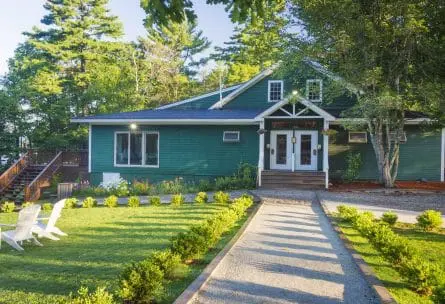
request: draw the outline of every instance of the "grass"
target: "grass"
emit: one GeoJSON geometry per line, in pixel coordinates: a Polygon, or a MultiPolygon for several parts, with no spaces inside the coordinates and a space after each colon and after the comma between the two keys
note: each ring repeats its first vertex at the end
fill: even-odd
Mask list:
{"type": "MultiPolygon", "coordinates": [[[[346,237],[352,242],[354,248],[372,268],[378,277],[396,300],[399,304],[433,304],[430,298],[421,296],[410,289],[408,284],[392,266],[382,256],[369,242],[366,238],[361,235],[358,231],[352,228],[351,224],[337,221],[337,223],[346,237]]],[[[398,223],[394,228],[395,232],[409,239],[412,245],[416,247],[424,258],[438,264],[445,270],[445,230],[443,229],[437,233],[420,231],[415,225],[398,223]]]]}
{"type": "MultiPolygon", "coordinates": [[[[44,247],[25,244],[25,253],[19,253],[3,242],[0,252],[0,303],[53,303],[84,285],[90,287],[107,286],[113,290],[117,285],[117,278],[122,269],[131,262],[143,260],[151,251],[165,248],[171,237],[226,207],[221,205],[214,204],[196,205],[186,204],[175,209],[170,206],[130,208],[126,207],[112,208],[101,207],[89,209],[64,209],[57,226],[70,235],[58,241],[42,240],[44,247]]],[[[166,302],[172,302],[194,279],[228,241],[237,230],[238,226],[225,236],[214,250],[210,251],[199,264],[192,265],[185,279],[168,286],[166,302]]],[[[17,213],[0,215],[0,223],[12,223],[16,221],[17,213]]]]}

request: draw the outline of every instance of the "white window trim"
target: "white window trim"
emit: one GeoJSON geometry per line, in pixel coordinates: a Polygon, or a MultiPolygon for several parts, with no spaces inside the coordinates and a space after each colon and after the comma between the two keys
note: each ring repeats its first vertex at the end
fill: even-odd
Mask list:
{"type": "Polygon", "coordinates": [[[323,99],[323,83],[322,79],[307,79],[306,82],[306,99],[310,101],[310,102],[321,103],[323,99]],[[311,83],[315,83],[317,82],[319,83],[320,91],[320,98],[317,100],[310,100],[309,97],[309,84],[311,83]]]}
{"type": "Polygon", "coordinates": [[[283,92],[284,87],[283,82],[282,80],[269,80],[268,83],[268,102],[272,102],[274,103],[279,102],[283,100],[284,100],[283,92]],[[280,83],[281,87],[281,99],[279,100],[271,100],[270,97],[270,92],[271,84],[274,83],[280,83]]]}
{"type": "Polygon", "coordinates": [[[349,132],[348,133],[348,143],[368,143],[368,139],[367,132],[359,132],[361,131],[357,132],[351,131],[349,132]],[[356,133],[365,134],[365,141],[363,141],[351,139],[351,133],[356,133]]]}
{"type": "Polygon", "coordinates": [[[137,132],[123,131],[115,131],[114,134],[114,149],[113,153],[114,157],[114,167],[127,167],[148,168],[159,168],[160,156],[160,135],[158,131],[141,131],[137,132]],[[129,164],[130,160],[130,149],[131,151],[130,142],[130,134],[142,134],[142,164],[140,165],[129,164]],[[157,165],[145,165],[146,157],[146,134],[157,134],[157,152],[158,154],[157,165]],[[128,134],[128,164],[117,164],[117,157],[116,153],[117,141],[117,134],[128,134]]]}
{"type": "Polygon", "coordinates": [[[229,143],[233,143],[240,142],[240,131],[224,131],[223,134],[223,142],[229,143]],[[225,138],[225,134],[227,133],[236,133],[238,137],[238,139],[236,140],[226,140],[225,138]]]}

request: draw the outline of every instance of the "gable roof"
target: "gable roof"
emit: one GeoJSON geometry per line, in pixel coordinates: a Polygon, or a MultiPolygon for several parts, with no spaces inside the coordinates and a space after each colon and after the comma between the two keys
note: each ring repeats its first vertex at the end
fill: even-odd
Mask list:
{"type": "Polygon", "coordinates": [[[177,106],[183,105],[191,102],[198,101],[205,98],[222,93],[233,91],[239,88],[243,84],[238,84],[223,89],[221,90],[217,90],[203,94],[186,99],[182,100],[172,103],[161,106],[156,108],[156,110],[161,110],[173,108],[177,106]]]}
{"type": "Polygon", "coordinates": [[[243,84],[237,89],[231,93],[221,100],[212,105],[209,109],[213,110],[214,109],[220,109],[222,108],[228,103],[244,92],[257,83],[273,73],[273,72],[278,66],[278,64],[275,64],[270,67],[266,69],[248,81],[243,84]]]}

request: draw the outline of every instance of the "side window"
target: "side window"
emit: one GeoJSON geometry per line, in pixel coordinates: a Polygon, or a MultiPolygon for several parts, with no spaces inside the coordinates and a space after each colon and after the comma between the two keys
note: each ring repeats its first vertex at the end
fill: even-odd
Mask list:
{"type": "Polygon", "coordinates": [[[306,99],[312,102],[322,102],[322,80],[318,79],[310,79],[306,81],[306,99]]]}
{"type": "Polygon", "coordinates": [[[268,101],[271,102],[275,102],[282,101],[283,99],[283,81],[281,80],[270,80],[268,83],[268,101]]]}
{"type": "Polygon", "coordinates": [[[349,132],[348,142],[351,143],[367,143],[367,132],[349,132]]]}
{"type": "Polygon", "coordinates": [[[224,131],[223,136],[223,142],[239,142],[240,140],[240,132],[238,131],[224,131]]]}

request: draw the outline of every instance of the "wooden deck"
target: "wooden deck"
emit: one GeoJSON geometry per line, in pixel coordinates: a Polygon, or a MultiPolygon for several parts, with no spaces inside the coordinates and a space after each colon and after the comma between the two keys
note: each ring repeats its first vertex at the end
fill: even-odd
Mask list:
{"type": "Polygon", "coordinates": [[[261,188],[272,189],[321,189],[325,188],[325,172],[321,171],[297,171],[293,172],[289,171],[271,170],[266,170],[262,172],[262,179],[261,188]]]}

